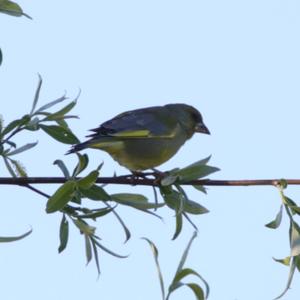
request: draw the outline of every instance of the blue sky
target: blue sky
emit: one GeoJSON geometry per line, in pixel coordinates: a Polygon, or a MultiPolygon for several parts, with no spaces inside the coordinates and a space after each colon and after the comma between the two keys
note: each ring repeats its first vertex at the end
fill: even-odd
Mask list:
{"type": "MultiPolygon", "coordinates": [[[[212,154],[211,164],[222,169],[211,178],[222,179],[299,178],[299,174],[300,46],[299,40],[300,18],[300,4],[297,0],[207,1],[155,1],[91,1],[87,4],[81,2],[52,0],[39,2],[17,1],[27,13],[33,17],[33,21],[0,15],[1,36],[0,45],[5,57],[0,72],[0,93],[1,113],[7,122],[29,111],[37,81],[37,72],[45,79],[40,100],[45,103],[63,94],[65,90],[71,98],[76,96],[80,87],[82,93],[74,112],[81,118],[70,123],[75,133],[83,140],[87,131],[120,112],[136,108],[178,102],[184,102],[199,108],[212,136],[195,135],[174,158],[160,168],[165,170],[186,165],[212,154]]],[[[124,246],[122,231],[113,218],[108,217],[98,222],[98,232],[107,246],[131,257],[123,261],[103,254],[100,259],[102,274],[99,281],[93,264],[85,268],[83,240],[74,229],[71,233],[69,248],[61,255],[57,255],[59,215],[46,215],[44,199],[24,189],[1,186],[2,209],[0,213],[0,235],[19,234],[32,226],[34,231],[30,237],[17,243],[0,246],[2,294],[5,299],[74,299],[98,297],[105,300],[124,299],[141,300],[160,299],[160,291],[150,250],[140,237],[145,235],[155,241],[160,250],[160,259],[167,283],[171,280],[179,258],[192,232],[192,227],[186,224],[182,235],[176,242],[171,241],[174,225],[173,213],[166,209],[162,211],[165,223],[122,207],[120,212],[131,229],[134,238],[124,246]]],[[[188,188],[190,197],[208,207],[211,213],[193,219],[199,228],[199,235],[193,246],[187,264],[200,272],[211,283],[211,300],[235,300],[272,299],[284,289],[289,269],[273,262],[272,257],[282,258],[289,254],[287,217],[279,230],[272,231],[264,227],[276,214],[280,205],[279,193],[273,187],[210,187],[207,196],[188,188]]],[[[58,144],[44,135],[28,133],[17,138],[19,144],[40,140],[37,148],[19,156],[31,176],[60,176],[59,170],[52,164],[55,159],[64,159],[69,166],[75,165],[75,156],[64,157],[68,147],[58,144]]],[[[103,176],[127,173],[105,153],[90,150],[91,168],[104,161],[103,176]]],[[[152,198],[152,190],[143,188],[108,186],[108,192],[141,192],[152,198]]],[[[294,300],[299,298],[299,274],[296,274],[292,288],[283,299],[294,300]]],[[[193,299],[193,295],[185,289],[174,294],[171,299],[193,299]]],[[[299,187],[289,187],[286,193],[299,204],[299,187]]],[[[43,190],[51,194],[56,187],[44,186],[43,190]]],[[[6,174],[4,166],[0,165],[1,174],[6,174]]]]}

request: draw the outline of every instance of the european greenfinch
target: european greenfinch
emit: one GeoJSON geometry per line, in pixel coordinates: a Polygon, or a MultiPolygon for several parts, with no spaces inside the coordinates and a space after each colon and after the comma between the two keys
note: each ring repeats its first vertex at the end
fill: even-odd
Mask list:
{"type": "Polygon", "coordinates": [[[151,107],[134,110],[122,113],[100,125],[98,128],[90,130],[94,133],[86,137],[91,138],[85,142],[74,145],[68,153],[73,153],[88,148],[93,148],[102,150],[108,153],[121,165],[134,172],[155,168],[168,160],[177,153],[181,146],[197,132],[207,134],[211,134],[203,122],[200,112],[192,106],[184,104],[167,104],[169,105],[151,107]]]}

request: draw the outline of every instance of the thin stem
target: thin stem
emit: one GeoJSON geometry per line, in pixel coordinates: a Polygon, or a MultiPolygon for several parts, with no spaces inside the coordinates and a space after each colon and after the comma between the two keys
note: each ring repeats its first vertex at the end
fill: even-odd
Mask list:
{"type": "MultiPolygon", "coordinates": [[[[179,183],[181,185],[190,185],[213,186],[274,186],[278,186],[283,179],[266,179],[238,180],[219,180],[201,179],[199,180],[194,180],[189,182],[179,183]]],[[[16,178],[8,177],[0,177],[0,185],[15,185],[38,184],[60,184],[65,183],[67,179],[63,177],[20,177],[16,178]]],[[[123,176],[119,176],[115,177],[99,177],[95,183],[102,184],[117,184],[130,185],[153,186],[160,186],[159,182],[155,179],[143,178],[130,178],[123,176]]],[[[300,185],[300,179],[286,179],[285,182],[289,185],[300,185]]],[[[81,177],[76,178],[80,179],[81,177]]]]}

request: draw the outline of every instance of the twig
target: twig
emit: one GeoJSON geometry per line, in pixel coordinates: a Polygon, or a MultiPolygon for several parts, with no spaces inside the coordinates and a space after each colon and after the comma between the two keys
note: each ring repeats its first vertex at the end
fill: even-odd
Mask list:
{"type": "MultiPolygon", "coordinates": [[[[283,179],[264,179],[242,180],[217,180],[203,179],[180,183],[180,185],[190,185],[213,186],[278,186],[283,179]]],[[[20,177],[16,178],[8,177],[0,177],[0,185],[20,185],[24,186],[28,184],[60,184],[64,183],[68,180],[63,177],[20,177]]],[[[143,178],[131,178],[124,176],[118,176],[116,177],[99,177],[96,182],[100,184],[115,184],[130,185],[153,186],[159,186],[159,182],[155,179],[143,178]]],[[[300,185],[300,179],[285,179],[284,182],[289,185],[300,185]]],[[[81,177],[75,178],[80,179],[81,177]]]]}

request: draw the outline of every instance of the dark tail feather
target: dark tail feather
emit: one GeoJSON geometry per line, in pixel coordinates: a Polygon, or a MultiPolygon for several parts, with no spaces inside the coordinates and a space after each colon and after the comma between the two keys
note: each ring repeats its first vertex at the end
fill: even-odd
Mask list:
{"type": "Polygon", "coordinates": [[[90,142],[82,142],[84,143],[80,143],[72,146],[70,150],[66,153],[66,155],[78,152],[88,147],[89,143],[90,142]]]}

